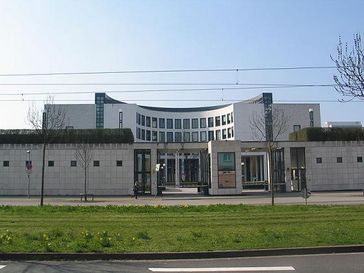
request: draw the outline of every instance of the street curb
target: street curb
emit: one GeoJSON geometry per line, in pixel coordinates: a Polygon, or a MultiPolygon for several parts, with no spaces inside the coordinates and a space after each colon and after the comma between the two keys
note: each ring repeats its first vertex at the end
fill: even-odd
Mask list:
{"type": "Polygon", "coordinates": [[[346,245],[342,246],[307,247],[299,248],[286,248],[264,249],[258,249],[234,251],[221,251],[199,252],[165,252],[145,253],[141,252],[135,253],[0,253],[0,261],[15,261],[48,260],[66,260],[70,261],[81,260],[153,260],[180,259],[193,259],[224,258],[247,257],[270,256],[302,255],[317,254],[350,253],[364,252],[364,245],[346,245]]]}

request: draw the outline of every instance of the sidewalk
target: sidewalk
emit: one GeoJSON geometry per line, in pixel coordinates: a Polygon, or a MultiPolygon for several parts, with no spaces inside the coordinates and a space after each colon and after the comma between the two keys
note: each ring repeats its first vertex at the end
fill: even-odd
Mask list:
{"type": "MultiPolygon", "coordinates": [[[[136,199],[130,197],[114,197],[96,196],[94,201],[81,202],[79,196],[71,197],[45,197],[44,202],[46,205],[93,206],[120,205],[120,206],[135,205],[162,205],[166,206],[175,205],[194,205],[235,204],[258,205],[271,204],[271,200],[270,193],[266,192],[252,192],[248,191],[239,196],[206,196],[190,193],[168,193],[161,196],[141,196],[136,199]]],[[[362,191],[352,191],[348,192],[314,192],[308,200],[308,204],[339,204],[343,205],[358,204],[364,204],[364,197],[362,191]]],[[[39,205],[39,197],[32,197],[28,199],[27,197],[0,197],[0,205],[29,206],[39,205]]],[[[297,193],[276,193],[275,204],[296,204],[305,205],[305,200],[297,193]]]]}

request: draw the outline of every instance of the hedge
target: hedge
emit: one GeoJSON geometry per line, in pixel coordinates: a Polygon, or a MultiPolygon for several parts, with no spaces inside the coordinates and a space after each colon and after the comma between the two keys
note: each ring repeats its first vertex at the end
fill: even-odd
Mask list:
{"type": "Polygon", "coordinates": [[[305,128],[300,130],[296,132],[290,133],[289,140],[294,141],[359,141],[364,140],[364,128],[328,128],[314,127],[312,128],[305,128]]]}
{"type": "MultiPolygon", "coordinates": [[[[49,137],[47,142],[50,143],[128,143],[130,144],[134,143],[134,137],[130,129],[124,128],[126,129],[74,129],[56,130],[50,131],[49,137]]],[[[0,144],[38,144],[43,143],[42,135],[38,133],[34,130],[0,130],[0,144]]]]}

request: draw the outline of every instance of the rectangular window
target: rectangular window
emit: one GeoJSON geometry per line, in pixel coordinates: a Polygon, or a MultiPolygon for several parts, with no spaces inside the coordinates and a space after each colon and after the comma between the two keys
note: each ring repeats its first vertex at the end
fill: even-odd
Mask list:
{"type": "Polygon", "coordinates": [[[317,164],[321,164],[322,163],[322,159],[323,158],[320,157],[316,158],[316,162],[317,164]]]}
{"type": "Polygon", "coordinates": [[[214,139],[214,131],[209,131],[208,134],[208,139],[209,141],[213,141],[214,139]]]}
{"type": "Polygon", "coordinates": [[[221,140],[221,130],[216,130],[216,140],[221,140]]]}
{"type": "Polygon", "coordinates": [[[190,129],[190,119],[183,119],[183,129],[190,129]]]}
{"type": "Polygon", "coordinates": [[[165,119],[163,118],[159,118],[159,128],[165,128],[165,119]]]}
{"type": "Polygon", "coordinates": [[[141,117],[141,122],[142,126],[145,126],[145,117],[143,114],[141,117]]]}
{"type": "Polygon", "coordinates": [[[136,138],[139,139],[140,139],[140,128],[136,128],[136,138]]]}
{"type": "Polygon", "coordinates": [[[181,129],[181,119],[175,119],[175,129],[181,129]]]}
{"type": "Polygon", "coordinates": [[[145,140],[145,131],[143,128],[141,132],[142,134],[141,133],[142,140],[145,140]]]}
{"type": "Polygon", "coordinates": [[[157,128],[157,118],[156,117],[152,117],[152,128],[157,128]]]}
{"type": "Polygon", "coordinates": [[[213,117],[209,117],[208,120],[208,127],[214,127],[214,122],[213,117]]]}
{"type": "Polygon", "coordinates": [[[362,163],[363,161],[363,160],[362,156],[358,156],[360,157],[357,157],[357,161],[358,163],[362,163]]]}
{"type": "Polygon", "coordinates": [[[156,142],[157,140],[157,131],[152,131],[152,141],[156,142]]]}
{"type": "Polygon", "coordinates": [[[146,130],[146,141],[150,141],[151,139],[151,131],[150,130],[146,130]]]}
{"type": "Polygon", "coordinates": [[[202,142],[206,142],[207,140],[207,138],[206,131],[201,131],[200,134],[200,141],[202,142]]]}
{"type": "Polygon", "coordinates": [[[167,142],[173,142],[173,132],[167,132],[167,142]]]}
{"type": "Polygon", "coordinates": [[[226,129],[223,129],[222,132],[222,139],[226,139],[227,135],[226,134],[226,129]]]}
{"type": "Polygon", "coordinates": [[[232,136],[232,128],[228,128],[228,138],[230,139],[232,136]]]}
{"type": "Polygon", "coordinates": [[[165,142],[165,132],[159,132],[159,142],[165,142]]]}
{"type": "Polygon", "coordinates": [[[227,114],[227,123],[230,124],[231,122],[231,114],[229,114],[231,113],[227,114]]]}
{"type": "Polygon", "coordinates": [[[233,122],[233,111],[231,114],[231,122],[233,122]]]}
{"type": "Polygon", "coordinates": [[[235,128],[231,127],[231,134],[233,138],[234,136],[234,129],[235,128]]]}
{"type": "Polygon", "coordinates": [[[136,121],[139,126],[140,124],[140,114],[138,113],[136,113],[136,121]]]}
{"type": "Polygon", "coordinates": [[[215,119],[215,125],[216,127],[222,125],[220,124],[221,118],[220,116],[216,116],[215,119]]]}
{"type": "Polygon", "coordinates": [[[54,161],[48,161],[48,167],[54,167],[54,161]]]}
{"type": "Polygon", "coordinates": [[[167,119],[167,129],[173,129],[173,119],[167,119]]]}
{"type": "Polygon", "coordinates": [[[192,121],[192,127],[193,129],[197,129],[198,127],[198,119],[197,118],[193,118],[192,121]]]}
{"type": "Polygon", "coordinates": [[[235,188],[236,186],[236,182],[235,161],[235,153],[233,152],[218,152],[217,154],[218,158],[217,162],[218,166],[218,188],[235,188]]]}
{"type": "Polygon", "coordinates": [[[182,142],[182,133],[180,132],[176,132],[175,135],[175,142],[182,142]]]}
{"type": "Polygon", "coordinates": [[[100,161],[98,160],[94,160],[93,163],[94,168],[95,167],[99,167],[100,165],[100,161]]]}
{"type": "Polygon", "coordinates": [[[222,125],[226,125],[226,115],[222,115],[222,125]]]}
{"type": "Polygon", "coordinates": [[[122,160],[117,160],[116,163],[117,168],[118,167],[122,167],[122,160]]]}
{"type": "Polygon", "coordinates": [[[149,127],[151,126],[151,119],[148,115],[146,118],[146,126],[149,127]]]}
{"type": "Polygon", "coordinates": [[[337,157],[337,163],[342,163],[343,161],[342,157],[337,157]]]}
{"type": "Polygon", "coordinates": [[[77,161],[73,160],[72,160],[70,164],[71,167],[77,167],[77,161]]]}
{"type": "Polygon", "coordinates": [[[188,132],[184,132],[183,135],[183,141],[186,142],[190,142],[191,141],[190,138],[190,133],[188,132]]]}
{"type": "Polygon", "coordinates": [[[293,125],[293,132],[296,132],[300,130],[301,129],[301,125],[293,125]]]}
{"type": "Polygon", "coordinates": [[[192,142],[198,142],[198,132],[192,132],[192,142]]]}
{"type": "Polygon", "coordinates": [[[9,167],[9,161],[3,161],[3,167],[9,167]]]}
{"type": "Polygon", "coordinates": [[[206,118],[200,118],[200,128],[206,128],[206,118]]]}

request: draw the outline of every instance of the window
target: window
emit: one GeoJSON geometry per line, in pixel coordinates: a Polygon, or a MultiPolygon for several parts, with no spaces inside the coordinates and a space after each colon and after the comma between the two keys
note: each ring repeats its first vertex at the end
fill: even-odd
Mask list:
{"type": "Polygon", "coordinates": [[[165,132],[159,132],[159,142],[165,142],[165,132]]]}
{"type": "Polygon", "coordinates": [[[141,122],[142,126],[145,126],[145,117],[143,114],[141,117],[141,122]]]}
{"type": "Polygon", "coordinates": [[[192,132],[192,142],[198,142],[198,132],[192,132]]]}
{"type": "Polygon", "coordinates": [[[156,117],[152,117],[152,128],[157,128],[157,118],[156,117]]]}
{"type": "Polygon", "coordinates": [[[301,129],[301,125],[293,125],[293,132],[296,132],[300,130],[301,129]]]}
{"type": "Polygon", "coordinates": [[[316,158],[316,162],[317,164],[321,164],[322,163],[322,159],[323,158],[320,157],[316,158]]]}
{"type": "Polygon", "coordinates": [[[214,131],[209,131],[208,134],[208,140],[210,141],[214,140],[214,131]]]}
{"type": "Polygon", "coordinates": [[[183,119],[183,129],[190,129],[190,119],[183,119]]]}
{"type": "Polygon", "coordinates": [[[222,125],[226,125],[226,115],[222,115],[222,125]]]}
{"type": "Polygon", "coordinates": [[[233,122],[233,111],[231,114],[231,122],[233,122]]]}
{"type": "Polygon", "coordinates": [[[215,119],[215,126],[217,126],[215,127],[220,126],[220,122],[221,120],[220,116],[216,116],[215,119]]]}
{"type": "Polygon", "coordinates": [[[48,161],[48,167],[54,167],[54,161],[48,161]]]}
{"type": "Polygon", "coordinates": [[[151,118],[150,117],[146,117],[146,126],[149,127],[151,126],[151,118]]]}
{"type": "Polygon", "coordinates": [[[140,139],[140,128],[136,128],[136,138],[139,139],[140,139]]]}
{"type": "Polygon", "coordinates": [[[98,160],[94,160],[93,163],[94,168],[95,167],[99,167],[100,165],[100,161],[98,160]]]}
{"type": "Polygon", "coordinates": [[[152,131],[152,141],[155,141],[156,143],[157,139],[157,131],[152,131]]]}
{"type": "Polygon", "coordinates": [[[159,128],[165,128],[165,119],[163,118],[159,118],[159,128]]]}
{"type": "Polygon", "coordinates": [[[173,119],[167,119],[167,129],[173,129],[173,119]]]}
{"type": "Polygon", "coordinates": [[[200,118],[200,128],[206,128],[206,118],[200,118]]]}
{"type": "Polygon", "coordinates": [[[72,167],[76,167],[77,165],[77,161],[73,160],[72,159],[70,166],[72,167]]]}
{"type": "Polygon", "coordinates": [[[175,119],[175,129],[181,129],[181,119],[175,119]]]}
{"type": "Polygon", "coordinates": [[[213,127],[214,125],[213,117],[209,117],[208,120],[208,127],[213,127]]]}
{"type": "Polygon", "coordinates": [[[182,142],[182,133],[180,132],[176,132],[175,135],[175,142],[182,142]]]}
{"type": "Polygon", "coordinates": [[[146,141],[150,141],[151,139],[151,131],[150,130],[146,130],[146,141]]]}
{"type": "Polygon", "coordinates": [[[9,167],[9,161],[3,161],[3,167],[9,167]]]}
{"type": "Polygon", "coordinates": [[[228,128],[228,138],[232,138],[232,128],[228,128]]]}
{"type": "Polygon", "coordinates": [[[216,130],[216,140],[221,140],[221,131],[220,130],[216,130]]]}
{"type": "Polygon", "coordinates": [[[143,128],[141,132],[142,132],[141,136],[142,134],[142,140],[145,140],[145,130],[143,128]]]}
{"type": "Polygon", "coordinates": [[[173,142],[173,132],[167,132],[167,142],[173,142]]]}
{"type": "Polygon", "coordinates": [[[183,135],[183,141],[186,142],[190,142],[191,141],[190,138],[190,133],[188,132],[184,132],[183,135]]]}
{"type": "Polygon", "coordinates": [[[193,118],[192,121],[192,127],[193,129],[197,129],[198,127],[198,119],[197,118],[193,118]]]}
{"type": "Polygon", "coordinates": [[[342,157],[337,157],[337,163],[342,163],[343,161],[342,157]]]}
{"type": "Polygon", "coordinates": [[[206,142],[207,140],[207,138],[206,131],[201,131],[200,134],[200,141],[202,142],[206,142]]]}
{"type": "Polygon", "coordinates": [[[222,132],[222,139],[226,139],[227,135],[226,134],[226,129],[223,129],[222,132]]]}
{"type": "Polygon", "coordinates": [[[362,156],[358,156],[360,157],[357,157],[357,161],[358,163],[362,163],[363,161],[363,160],[362,156]]]}
{"type": "Polygon", "coordinates": [[[235,128],[231,127],[231,136],[234,137],[234,129],[235,128]]]}
{"type": "Polygon", "coordinates": [[[118,167],[122,167],[122,160],[117,160],[116,163],[117,168],[118,167]]]}
{"type": "Polygon", "coordinates": [[[231,114],[229,114],[231,113],[227,114],[227,123],[230,124],[231,122],[231,114]]]}

